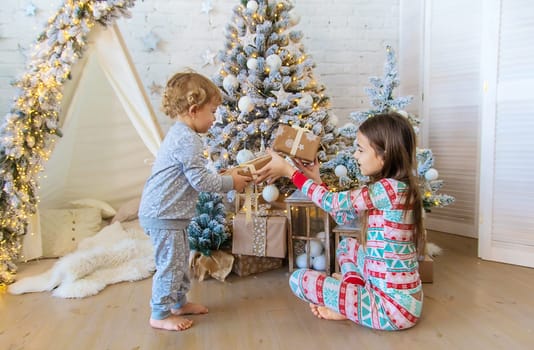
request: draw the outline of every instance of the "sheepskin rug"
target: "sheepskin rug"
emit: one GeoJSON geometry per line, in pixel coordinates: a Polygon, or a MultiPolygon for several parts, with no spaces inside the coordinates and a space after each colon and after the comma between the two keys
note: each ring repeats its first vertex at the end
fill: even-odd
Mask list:
{"type": "Polygon", "coordinates": [[[116,222],[105,227],[95,235],[84,239],[79,243],[77,250],[62,257],[47,271],[38,275],[23,278],[9,286],[8,291],[12,294],[20,294],[34,292],[52,291],[53,296],[63,298],[81,298],[94,295],[104,289],[107,285],[125,281],[135,281],[150,277],[155,270],[153,248],[149,239],[136,222],[135,224],[116,222]]]}

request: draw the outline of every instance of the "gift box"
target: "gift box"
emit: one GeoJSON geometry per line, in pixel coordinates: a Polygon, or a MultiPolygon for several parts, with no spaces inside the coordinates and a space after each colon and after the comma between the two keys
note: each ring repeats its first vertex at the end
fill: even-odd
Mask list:
{"type": "Polygon", "coordinates": [[[263,257],[270,257],[285,258],[287,250],[287,235],[288,225],[286,216],[265,215],[265,216],[254,213],[250,216],[250,220],[247,220],[247,215],[244,213],[237,213],[233,221],[232,250],[233,254],[249,255],[263,257]]]}
{"type": "MultiPolygon", "coordinates": [[[[256,171],[260,169],[271,161],[271,155],[267,154],[241,164],[237,166],[239,174],[247,176],[252,176],[252,172],[256,171]]],[[[221,174],[224,175],[229,175],[232,169],[228,169],[221,174]]]]}
{"type": "Polygon", "coordinates": [[[234,255],[234,262],[232,270],[235,274],[242,277],[257,273],[268,271],[280,268],[282,267],[284,259],[280,258],[268,257],[262,257],[245,255],[241,255],[237,254],[239,255],[234,255]]]}
{"type": "Polygon", "coordinates": [[[422,282],[425,283],[432,283],[433,281],[433,260],[429,255],[425,255],[425,256],[424,260],[419,261],[419,274],[422,282]]]}
{"type": "Polygon", "coordinates": [[[281,124],[275,133],[275,138],[272,145],[273,150],[283,153],[291,157],[297,158],[309,162],[314,162],[321,141],[320,137],[314,134],[308,130],[303,128],[296,128],[283,124],[281,124]]]}

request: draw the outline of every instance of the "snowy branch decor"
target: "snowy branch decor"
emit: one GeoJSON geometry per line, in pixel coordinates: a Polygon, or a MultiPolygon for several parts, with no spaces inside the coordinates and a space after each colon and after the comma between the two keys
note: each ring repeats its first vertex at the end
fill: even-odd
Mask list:
{"type": "Polygon", "coordinates": [[[63,84],[71,77],[71,68],[83,54],[86,44],[87,36],[96,23],[109,26],[116,18],[130,15],[129,9],[134,5],[134,0],[66,0],[55,15],[49,21],[44,31],[40,34],[27,64],[26,73],[14,84],[18,89],[9,112],[0,125],[0,185],[2,189],[0,197],[0,286],[13,282],[16,269],[15,260],[19,257],[21,248],[20,237],[26,233],[29,217],[36,212],[38,183],[38,175],[43,169],[43,165],[53,150],[56,138],[62,134],[58,126],[63,84]]]}

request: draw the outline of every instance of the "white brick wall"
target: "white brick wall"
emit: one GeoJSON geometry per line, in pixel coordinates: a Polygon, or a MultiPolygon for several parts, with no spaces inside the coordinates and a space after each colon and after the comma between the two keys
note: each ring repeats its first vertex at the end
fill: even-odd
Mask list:
{"type": "MultiPolygon", "coordinates": [[[[340,125],[347,121],[349,113],[355,110],[368,108],[368,102],[363,89],[367,86],[369,75],[381,75],[385,58],[384,43],[390,43],[397,49],[399,40],[399,0],[294,0],[295,11],[302,18],[298,26],[304,33],[303,43],[308,54],[312,55],[317,65],[315,73],[318,80],[326,86],[326,94],[330,96],[333,110],[340,120],[340,125]]],[[[139,73],[164,129],[169,123],[159,111],[160,95],[150,95],[149,87],[153,81],[163,86],[169,76],[187,66],[210,76],[217,67],[210,65],[203,66],[202,56],[206,49],[216,52],[224,46],[223,32],[225,24],[230,21],[233,8],[240,0],[212,0],[213,10],[209,16],[201,12],[202,0],[138,0],[132,11],[132,18],[119,20],[119,25],[139,73]],[[152,30],[161,40],[157,50],[149,53],[144,50],[143,39],[152,30]]],[[[47,22],[64,0],[6,0],[0,8],[0,117],[4,116],[10,107],[14,90],[8,83],[24,72],[25,55],[47,22]],[[26,10],[31,2],[37,7],[36,16],[26,16],[26,10]]]]}

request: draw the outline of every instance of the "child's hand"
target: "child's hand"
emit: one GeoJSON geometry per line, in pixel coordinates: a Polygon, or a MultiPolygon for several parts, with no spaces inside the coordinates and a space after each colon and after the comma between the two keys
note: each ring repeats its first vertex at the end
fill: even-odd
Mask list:
{"type": "Polygon", "coordinates": [[[258,175],[254,182],[259,183],[265,181],[269,184],[273,183],[276,180],[281,177],[291,177],[295,170],[287,161],[275,152],[271,150],[268,151],[272,157],[271,161],[266,165],[252,175],[258,175]]]}
{"type": "Polygon", "coordinates": [[[318,159],[316,158],[314,162],[312,163],[304,163],[299,159],[294,158],[296,159],[292,159],[295,164],[300,171],[308,178],[313,180],[315,182],[320,184],[322,181],[320,177],[320,164],[318,159]]]}
{"type": "Polygon", "coordinates": [[[253,180],[251,176],[246,175],[242,175],[237,171],[240,170],[236,168],[231,171],[230,175],[231,175],[233,180],[234,188],[237,192],[242,192],[248,184],[249,182],[253,180]]]}

